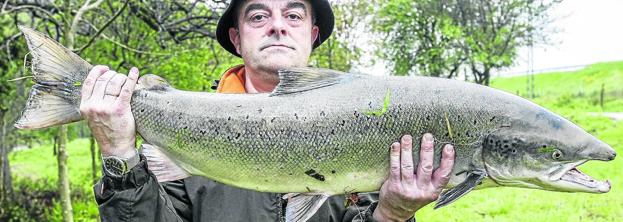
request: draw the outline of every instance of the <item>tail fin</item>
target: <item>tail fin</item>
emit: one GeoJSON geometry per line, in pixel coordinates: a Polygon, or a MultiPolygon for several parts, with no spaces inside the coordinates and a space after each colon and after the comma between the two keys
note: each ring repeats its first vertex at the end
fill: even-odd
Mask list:
{"type": "Polygon", "coordinates": [[[19,28],[24,35],[28,45],[32,59],[31,64],[33,76],[35,83],[32,88],[25,108],[19,120],[15,123],[15,127],[23,129],[35,129],[64,124],[81,120],[82,118],[79,111],[80,97],[80,87],[81,83],[86,77],[92,66],[77,55],[42,33],[26,27],[20,26],[19,28]]]}

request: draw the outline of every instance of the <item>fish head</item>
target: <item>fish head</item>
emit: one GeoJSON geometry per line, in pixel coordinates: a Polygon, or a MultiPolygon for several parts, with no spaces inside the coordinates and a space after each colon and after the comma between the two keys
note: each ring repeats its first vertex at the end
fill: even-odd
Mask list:
{"type": "Polygon", "coordinates": [[[501,127],[483,138],[483,159],[488,176],[501,186],[522,187],[567,192],[607,193],[611,186],[609,181],[599,181],[590,177],[576,168],[580,165],[591,160],[609,161],[615,159],[616,153],[612,147],[591,135],[576,125],[565,119],[540,107],[537,111],[524,111],[520,112],[519,118],[511,118],[501,127]]]}

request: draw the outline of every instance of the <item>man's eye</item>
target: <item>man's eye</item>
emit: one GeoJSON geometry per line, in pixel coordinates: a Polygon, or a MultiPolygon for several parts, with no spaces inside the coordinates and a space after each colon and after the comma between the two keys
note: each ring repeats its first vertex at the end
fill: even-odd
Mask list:
{"type": "Polygon", "coordinates": [[[263,15],[255,15],[251,17],[251,20],[254,21],[261,21],[265,18],[267,17],[263,15]]]}
{"type": "Polygon", "coordinates": [[[291,14],[287,16],[289,19],[294,20],[302,20],[302,17],[296,14],[291,14]]]}

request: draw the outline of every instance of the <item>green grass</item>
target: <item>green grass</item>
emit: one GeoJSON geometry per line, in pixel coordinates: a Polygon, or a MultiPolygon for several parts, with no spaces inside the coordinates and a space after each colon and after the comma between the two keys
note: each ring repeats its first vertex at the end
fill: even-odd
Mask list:
{"type": "MultiPolygon", "coordinates": [[[[44,208],[42,209],[28,209],[29,207],[21,206],[17,210],[21,210],[25,212],[13,213],[20,216],[14,216],[20,221],[60,221],[62,217],[60,204],[57,200],[56,188],[58,180],[58,176],[56,156],[53,155],[53,150],[52,145],[39,145],[30,149],[10,153],[9,156],[14,183],[15,190],[19,198],[23,199],[22,203],[29,202],[34,202],[29,208],[44,208]],[[32,218],[33,215],[29,215],[24,211],[36,211],[39,218],[32,218]]],[[[91,161],[88,139],[77,139],[68,143],[67,150],[69,158],[68,162],[74,217],[77,221],[93,221],[97,219],[99,215],[92,190],[91,161]]],[[[98,178],[102,172],[98,169],[98,178]]],[[[99,167],[99,158],[96,158],[99,167]]]]}
{"type": "MultiPolygon", "coordinates": [[[[623,218],[623,175],[620,171],[623,167],[623,157],[610,162],[589,162],[581,167],[582,171],[598,179],[610,179],[613,186],[611,192],[604,194],[562,193],[516,188],[495,188],[473,191],[456,202],[438,210],[432,210],[432,204],[417,212],[416,216],[421,221],[617,221],[623,218]]],[[[614,147],[619,154],[623,153],[623,121],[615,122],[607,118],[588,115],[587,112],[623,112],[623,62],[615,62],[592,65],[580,71],[544,74],[535,76],[536,90],[537,97],[533,101],[575,122],[591,133],[614,147]],[[599,93],[603,83],[606,91],[603,110],[599,105],[599,93]]],[[[23,189],[54,191],[57,179],[56,157],[52,155],[51,145],[42,145],[29,150],[10,153],[10,158],[14,179],[23,189]]],[[[97,217],[97,209],[91,189],[90,158],[87,139],[77,139],[68,144],[70,174],[72,189],[79,194],[72,197],[76,221],[93,220],[97,217]]],[[[525,95],[526,77],[498,78],[492,81],[492,86],[516,94],[525,95]]],[[[44,210],[47,220],[58,220],[60,216],[60,205],[54,201],[49,209],[44,210]]]]}
{"type": "MultiPolygon", "coordinates": [[[[583,172],[597,179],[603,180],[610,179],[612,186],[611,192],[605,194],[563,193],[517,188],[493,188],[473,191],[451,205],[435,210],[430,205],[416,213],[416,217],[423,221],[611,221],[620,221],[623,216],[623,175],[621,171],[623,167],[623,159],[620,157],[610,162],[591,161],[579,167],[583,172]]],[[[614,62],[593,65],[579,71],[543,74],[535,76],[535,87],[537,96],[533,101],[571,120],[600,139],[611,145],[619,154],[623,153],[623,121],[616,122],[607,118],[588,115],[589,112],[601,112],[603,108],[599,107],[599,95],[603,83],[605,91],[603,112],[623,112],[623,62],[614,62]]],[[[517,95],[526,96],[526,77],[496,78],[492,82],[492,87],[504,90],[517,95]]]]}

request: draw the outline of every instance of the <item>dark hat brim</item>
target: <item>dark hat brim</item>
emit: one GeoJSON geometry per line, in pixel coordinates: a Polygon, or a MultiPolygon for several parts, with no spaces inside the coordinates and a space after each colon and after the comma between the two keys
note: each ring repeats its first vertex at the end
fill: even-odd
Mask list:
{"type": "MultiPolygon", "coordinates": [[[[319,37],[314,43],[313,48],[315,49],[330,37],[334,27],[334,14],[328,0],[310,0],[316,19],[316,24],[319,29],[319,37]]],[[[222,47],[232,54],[238,57],[242,57],[237,52],[236,48],[230,40],[229,35],[229,29],[235,25],[236,17],[234,10],[245,1],[243,0],[232,0],[218,21],[216,33],[217,40],[222,47]]]]}

